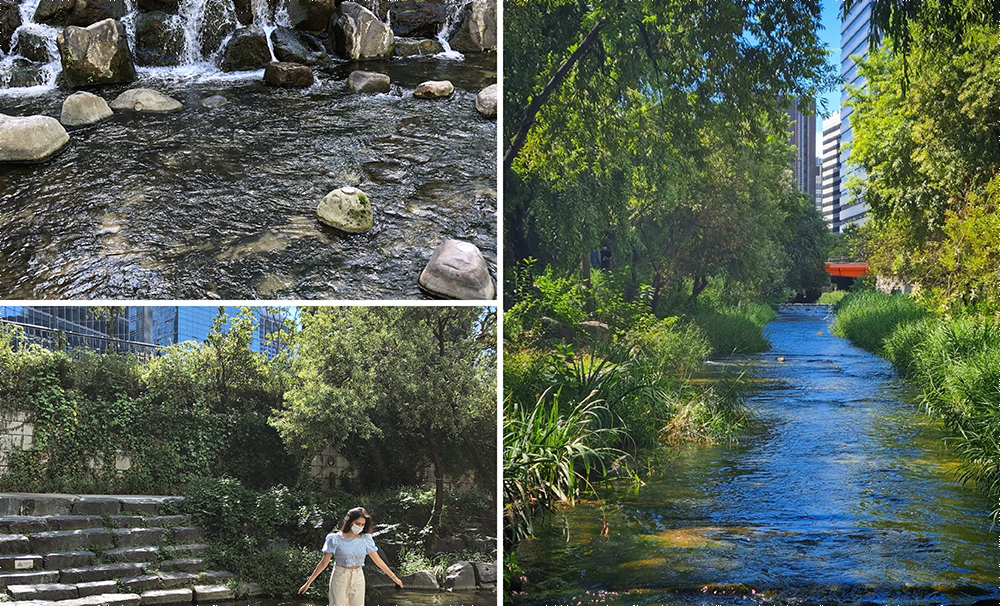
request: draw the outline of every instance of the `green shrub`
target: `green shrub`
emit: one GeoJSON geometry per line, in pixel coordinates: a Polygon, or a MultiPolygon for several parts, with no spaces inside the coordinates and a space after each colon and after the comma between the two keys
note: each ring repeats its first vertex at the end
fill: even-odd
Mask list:
{"type": "Polygon", "coordinates": [[[833,333],[869,351],[882,353],[884,342],[899,326],[916,322],[928,316],[928,312],[913,299],[906,295],[891,295],[876,291],[861,291],[852,293],[840,302],[833,327],[833,333]]]}
{"type": "Polygon", "coordinates": [[[518,401],[533,401],[550,386],[548,380],[553,359],[549,352],[533,348],[519,348],[511,344],[505,344],[503,359],[503,389],[505,398],[509,396],[518,401]]]}
{"type": "Polygon", "coordinates": [[[681,376],[687,375],[699,369],[704,361],[712,352],[712,347],[708,339],[698,326],[681,322],[675,316],[658,321],[650,317],[622,337],[623,346],[628,349],[630,357],[646,359],[661,372],[681,376]]]}
{"type": "Polygon", "coordinates": [[[704,332],[712,346],[714,356],[720,356],[741,353],[763,352],[770,348],[770,344],[763,335],[764,326],[777,316],[770,306],[763,304],[741,304],[733,306],[711,307],[704,306],[695,311],[693,321],[704,332]]]}
{"type": "Polygon", "coordinates": [[[834,291],[828,291],[822,293],[817,301],[818,304],[825,305],[836,306],[842,299],[848,295],[848,291],[838,290],[834,291]]]}
{"type": "Polygon", "coordinates": [[[927,338],[929,333],[934,327],[934,321],[928,317],[911,323],[901,324],[884,339],[882,351],[887,359],[905,376],[912,376],[916,371],[914,364],[918,349],[927,338]]]}

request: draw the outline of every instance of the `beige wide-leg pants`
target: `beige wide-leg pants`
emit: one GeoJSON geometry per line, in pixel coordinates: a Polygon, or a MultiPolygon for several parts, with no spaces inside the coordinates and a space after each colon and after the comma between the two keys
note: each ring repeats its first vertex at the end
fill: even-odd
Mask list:
{"type": "Polygon", "coordinates": [[[335,566],[330,578],[329,595],[329,606],[364,606],[365,590],[365,579],[362,567],[350,569],[339,566],[335,566]]]}

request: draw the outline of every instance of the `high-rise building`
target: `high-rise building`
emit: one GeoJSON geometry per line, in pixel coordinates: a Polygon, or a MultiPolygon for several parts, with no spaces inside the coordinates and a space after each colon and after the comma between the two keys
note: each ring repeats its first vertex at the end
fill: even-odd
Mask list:
{"type": "Polygon", "coordinates": [[[133,351],[144,351],[148,349],[139,344],[131,347],[123,345],[129,340],[128,323],[120,308],[105,314],[96,314],[84,306],[27,306],[11,305],[0,307],[0,323],[19,326],[28,340],[53,349],[84,347],[103,352],[113,346],[122,351],[121,346],[133,351]]]}
{"type": "MultiPolygon", "coordinates": [[[[869,27],[872,5],[872,0],[859,0],[843,20],[841,26],[841,110],[840,137],[841,141],[840,168],[841,179],[845,186],[851,177],[863,178],[864,174],[859,168],[850,166],[847,160],[850,152],[844,149],[854,139],[850,122],[851,108],[845,105],[849,96],[848,87],[862,88],[865,84],[865,80],[858,72],[857,66],[853,57],[866,57],[869,49],[869,27]]],[[[862,196],[854,197],[846,187],[841,187],[840,200],[840,225],[844,226],[854,223],[860,224],[865,221],[868,208],[862,196]]]]}
{"type": "Polygon", "coordinates": [[[795,149],[795,157],[792,168],[793,174],[799,190],[814,199],[816,195],[816,174],[815,170],[816,146],[816,119],[813,101],[803,101],[801,108],[798,99],[793,99],[789,114],[791,125],[791,143],[795,149]]]}
{"type": "Polygon", "coordinates": [[[835,233],[839,233],[841,227],[840,212],[841,196],[840,155],[840,130],[841,122],[839,112],[835,112],[822,123],[823,129],[820,162],[820,177],[821,183],[817,197],[817,206],[828,228],[835,233]]]}
{"type": "MultiPolygon", "coordinates": [[[[201,342],[207,337],[215,320],[219,313],[219,307],[204,306],[150,306],[150,307],[128,307],[129,334],[133,340],[164,346],[189,341],[201,342]]],[[[257,326],[251,341],[251,350],[274,356],[282,345],[267,338],[283,328],[283,316],[261,307],[254,307],[255,322],[257,326]]],[[[226,307],[225,312],[230,319],[234,317],[241,311],[236,307],[226,307]]]]}

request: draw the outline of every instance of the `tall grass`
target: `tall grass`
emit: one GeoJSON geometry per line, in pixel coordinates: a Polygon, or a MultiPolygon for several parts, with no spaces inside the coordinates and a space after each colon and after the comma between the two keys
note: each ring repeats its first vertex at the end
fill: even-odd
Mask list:
{"type": "Polygon", "coordinates": [[[890,295],[876,291],[861,291],[852,293],[843,299],[837,307],[836,318],[833,328],[833,333],[869,351],[883,353],[883,343],[899,326],[915,322],[926,317],[929,313],[908,295],[890,295]]]}
{"type": "Polygon", "coordinates": [[[822,292],[816,304],[836,306],[844,298],[848,295],[848,291],[838,290],[833,291],[822,292]]]}
{"type": "Polygon", "coordinates": [[[730,306],[704,307],[697,310],[693,316],[694,323],[703,331],[712,347],[714,355],[719,356],[737,353],[750,353],[763,352],[770,348],[770,344],[763,335],[764,326],[776,317],[776,313],[770,306],[760,303],[751,303],[730,306]]]}

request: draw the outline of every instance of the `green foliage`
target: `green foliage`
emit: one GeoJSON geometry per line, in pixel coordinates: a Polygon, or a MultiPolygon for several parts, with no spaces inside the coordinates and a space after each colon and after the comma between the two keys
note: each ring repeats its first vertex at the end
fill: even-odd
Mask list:
{"type": "Polygon", "coordinates": [[[860,291],[854,292],[841,300],[833,327],[833,333],[869,351],[882,353],[884,340],[900,326],[918,321],[927,316],[928,312],[912,298],[906,295],[890,295],[877,291],[860,291]]]}
{"type": "Polygon", "coordinates": [[[645,359],[663,374],[688,375],[698,370],[712,352],[712,347],[707,337],[697,325],[681,322],[676,316],[657,321],[650,317],[641,324],[623,336],[623,344],[629,351],[630,357],[645,359]]]}
{"type": "Polygon", "coordinates": [[[710,307],[706,306],[700,307],[693,314],[694,322],[704,333],[711,344],[713,355],[722,356],[737,353],[749,353],[766,351],[771,345],[763,335],[763,327],[775,317],[775,312],[769,305],[759,304],[741,304],[733,306],[710,307]]]}
{"type": "Polygon", "coordinates": [[[402,548],[399,555],[400,563],[398,575],[403,576],[426,570],[432,572],[443,587],[448,567],[455,563],[462,561],[472,562],[477,561],[493,561],[496,555],[473,551],[467,551],[456,553],[437,554],[430,558],[420,550],[411,548],[402,548]]]}
{"type": "Polygon", "coordinates": [[[843,300],[848,295],[848,291],[844,291],[828,291],[822,293],[817,301],[817,304],[835,306],[843,300]]]}

